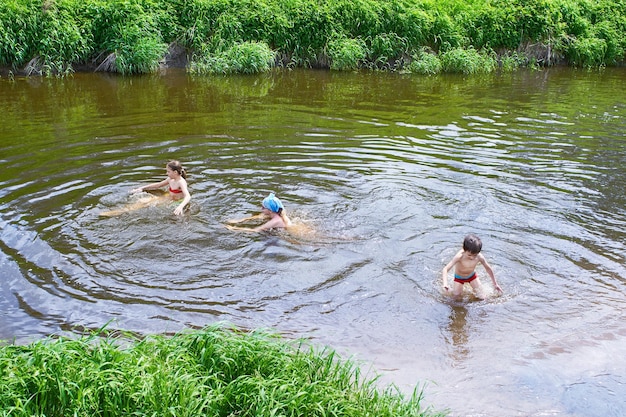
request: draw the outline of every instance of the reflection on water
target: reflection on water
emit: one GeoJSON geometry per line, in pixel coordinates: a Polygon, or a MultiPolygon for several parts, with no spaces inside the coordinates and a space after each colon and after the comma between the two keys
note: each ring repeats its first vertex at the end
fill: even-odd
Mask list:
{"type": "Polygon", "coordinates": [[[358,358],[384,374],[380,382],[394,383],[407,392],[426,381],[426,401],[439,409],[450,408],[451,415],[518,416],[621,416],[626,410],[619,400],[625,393],[623,371],[625,259],[625,159],[626,103],[620,93],[626,74],[621,68],[598,72],[551,70],[481,77],[423,77],[393,74],[292,71],[252,77],[191,77],[176,71],[160,76],[134,77],[82,74],[66,79],[0,79],[0,161],[0,262],[4,279],[0,281],[0,338],[26,342],[51,333],[105,325],[143,332],[170,332],[224,320],[246,328],[271,327],[290,337],[306,337],[358,358]],[[482,302],[470,297],[460,303],[445,299],[440,292],[440,272],[469,232],[476,233],[505,293],[482,302]],[[179,159],[187,169],[192,202],[184,216],[174,216],[169,205],[153,205],[109,218],[98,213],[134,203],[128,191],[145,182],[163,180],[163,165],[170,159],[179,159]],[[226,220],[256,213],[268,191],[278,194],[291,216],[316,231],[313,236],[295,237],[279,232],[253,234],[232,232],[224,227],[226,220]]]}
{"type": "Polygon", "coordinates": [[[461,305],[451,307],[449,327],[451,348],[452,348],[452,353],[451,357],[455,363],[454,367],[459,367],[467,359],[470,354],[468,349],[467,308],[461,305]]]}

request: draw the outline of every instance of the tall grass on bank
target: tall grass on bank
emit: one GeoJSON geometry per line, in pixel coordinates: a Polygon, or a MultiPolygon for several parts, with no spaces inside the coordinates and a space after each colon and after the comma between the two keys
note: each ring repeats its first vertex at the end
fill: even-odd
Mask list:
{"type": "MultiPolygon", "coordinates": [[[[484,56],[506,57],[517,56],[516,64],[530,63],[541,65],[567,64],[584,67],[624,64],[626,56],[626,2],[618,0],[427,0],[39,0],[3,0],[0,4],[0,66],[36,74],[63,74],[82,66],[127,74],[155,72],[173,49],[182,49],[190,62],[188,66],[196,73],[264,72],[276,65],[288,67],[318,67],[336,70],[374,69],[408,70],[415,58],[429,60],[417,65],[417,73],[422,65],[437,65],[433,59],[420,53],[426,49],[446,63],[445,53],[459,54],[462,48],[467,57],[474,59],[473,50],[484,56]]],[[[442,64],[442,72],[449,68],[442,64]]]]}
{"type": "Polygon", "coordinates": [[[486,53],[481,53],[471,48],[454,48],[441,55],[442,68],[445,72],[469,74],[486,73],[493,72],[497,66],[497,58],[486,53]]]}
{"type": "Polygon", "coordinates": [[[340,360],[331,350],[316,351],[303,345],[285,341],[266,332],[244,333],[217,326],[169,337],[159,336],[120,341],[112,337],[99,338],[94,335],[76,339],[43,340],[27,346],[0,346],[0,409],[5,416],[126,416],[130,415],[181,416],[370,416],[374,417],[431,416],[442,415],[422,407],[420,392],[406,399],[396,390],[390,388],[382,391],[375,385],[375,380],[365,380],[354,362],[340,360]]]}
{"type": "Polygon", "coordinates": [[[270,49],[268,45],[262,42],[246,42],[233,45],[223,51],[219,51],[215,52],[208,48],[203,47],[194,56],[189,68],[190,73],[200,74],[209,73],[213,74],[248,73],[258,73],[265,72],[272,68],[275,59],[274,52],[270,49]]]}

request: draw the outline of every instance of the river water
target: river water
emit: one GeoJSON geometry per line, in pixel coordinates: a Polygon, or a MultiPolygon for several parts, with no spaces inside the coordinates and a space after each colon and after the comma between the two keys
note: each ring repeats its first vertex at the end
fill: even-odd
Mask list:
{"type": "Polygon", "coordinates": [[[372,72],[284,71],[259,76],[191,77],[178,69],[154,76],[126,77],[80,73],[68,78],[0,78],[0,269],[0,338],[25,343],[53,334],[108,327],[147,333],[173,332],[223,322],[250,329],[270,328],[290,338],[305,338],[362,363],[362,371],[409,394],[417,386],[424,388],[424,404],[456,416],[617,416],[626,415],[626,319],[626,218],[626,72],[623,68],[598,71],[551,69],[474,77],[451,76],[430,77],[372,72]],[[440,273],[468,233],[476,233],[505,293],[498,297],[482,267],[477,270],[490,297],[482,302],[467,292],[459,302],[442,297],[440,273]],[[164,179],[168,160],[179,159],[187,169],[192,202],[184,216],[173,216],[171,204],[151,206],[108,218],[98,214],[136,202],[129,189],[164,179]],[[271,191],[278,194],[291,218],[315,231],[304,237],[277,232],[257,234],[227,230],[225,220],[259,213],[261,200],[271,191]]]}

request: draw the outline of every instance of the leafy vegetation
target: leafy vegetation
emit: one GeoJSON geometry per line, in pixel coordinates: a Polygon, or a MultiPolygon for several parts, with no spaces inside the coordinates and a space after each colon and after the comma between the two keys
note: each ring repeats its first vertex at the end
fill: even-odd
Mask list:
{"type": "Polygon", "coordinates": [[[0,347],[0,409],[3,415],[18,416],[126,416],[130,415],[187,416],[373,416],[377,417],[430,416],[443,415],[420,407],[421,394],[417,393],[407,400],[396,390],[390,388],[382,391],[375,386],[375,380],[364,380],[354,362],[340,360],[333,351],[326,350],[318,352],[301,344],[290,343],[268,333],[257,332],[247,333],[216,326],[169,337],[163,336],[117,339],[110,336],[101,339],[94,334],[77,339],[48,339],[25,346],[8,345],[0,347]]]}
{"type": "Polygon", "coordinates": [[[446,72],[454,73],[473,74],[484,72],[491,72],[497,67],[497,60],[493,57],[485,53],[481,53],[471,48],[464,48],[456,47],[445,52],[441,55],[442,69],[446,72]]]}
{"type": "Polygon", "coordinates": [[[442,66],[441,59],[436,54],[428,52],[425,48],[414,55],[412,60],[408,67],[409,72],[417,73],[427,75],[435,75],[441,72],[442,66]]]}
{"type": "Polygon", "coordinates": [[[259,42],[245,42],[232,45],[225,50],[218,52],[214,52],[204,46],[195,56],[190,66],[190,72],[199,74],[206,73],[220,73],[224,74],[235,73],[258,73],[267,71],[274,65],[274,53],[265,43],[259,42]]]}
{"type": "Polygon", "coordinates": [[[416,0],[261,0],[4,0],[0,5],[0,66],[36,74],[63,74],[85,65],[102,70],[129,74],[155,72],[175,46],[183,50],[190,70],[196,73],[263,72],[276,65],[287,67],[321,67],[335,70],[376,69],[430,73],[437,69],[436,60],[421,53],[426,49],[441,60],[443,71],[472,72],[473,63],[467,64],[467,68],[447,62],[463,56],[472,59],[491,57],[498,63],[487,67],[490,71],[502,67],[502,57],[517,57],[515,61],[507,60],[506,65],[545,65],[566,64],[584,67],[624,64],[626,55],[626,3],[618,0],[416,0]]]}

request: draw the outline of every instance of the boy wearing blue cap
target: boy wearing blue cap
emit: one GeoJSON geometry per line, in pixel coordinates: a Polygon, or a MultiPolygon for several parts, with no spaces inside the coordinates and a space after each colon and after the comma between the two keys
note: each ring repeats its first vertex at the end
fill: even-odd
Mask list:
{"type": "Polygon", "coordinates": [[[258,215],[236,220],[228,220],[227,223],[231,224],[226,226],[228,229],[254,232],[258,232],[268,230],[275,228],[286,228],[292,225],[291,221],[286,214],[284,207],[280,199],[276,197],[274,193],[270,193],[262,202],[262,212],[258,215]],[[259,218],[270,219],[264,224],[254,228],[250,228],[237,226],[231,226],[232,224],[236,224],[255,219],[259,218]]]}

